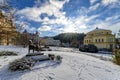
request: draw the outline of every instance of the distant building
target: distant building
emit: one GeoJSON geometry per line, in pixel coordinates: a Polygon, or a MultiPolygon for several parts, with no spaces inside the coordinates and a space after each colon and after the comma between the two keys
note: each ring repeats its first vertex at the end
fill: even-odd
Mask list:
{"type": "Polygon", "coordinates": [[[15,45],[16,43],[16,38],[18,31],[17,33],[16,28],[12,20],[13,19],[8,18],[5,14],[4,12],[3,14],[1,10],[0,13],[0,45],[15,45]]]}
{"type": "Polygon", "coordinates": [[[23,36],[27,38],[25,39],[28,43],[28,40],[32,40],[34,42],[32,43],[38,44],[40,40],[39,34],[36,30],[36,33],[28,33],[27,30],[25,30],[22,35],[25,35],[23,36]]]}
{"type": "Polygon", "coordinates": [[[46,40],[45,45],[56,46],[60,46],[61,43],[60,40],[55,40],[52,38],[46,38],[46,40]]]}
{"type": "Polygon", "coordinates": [[[68,43],[62,43],[61,46],[64,47],[70,47],[70,44],[68,43]]]}
{"type": "Polygon", "coordinates": [[[93,44],[99,48],[100,50],[100,48],[104,48],[111,49],[111,51],[114,47],[115,49],[115,43],[116,39],[115,41],[115,35],[113,35],[111,30],[102,29],[96,28],[96,29],[87,33],[84,39],[84,43],[85,45],[89,44],[93,44]]]}

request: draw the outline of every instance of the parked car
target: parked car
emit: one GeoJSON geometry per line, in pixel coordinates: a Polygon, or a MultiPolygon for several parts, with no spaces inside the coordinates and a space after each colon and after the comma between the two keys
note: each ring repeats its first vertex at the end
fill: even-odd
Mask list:
{"type": "Polygon", "coordinates": [[[96,53],[98,52],[98,48],[96,46],[92,44],[87,44],[89,45],[82,45],[79,47],[79,51],[87,52],[91,52],[96,53]]]}
{"type": "Polygon", "coordinates": [[[86,52],[87,52],[88,48],[88,46],[86,45],[83,45],[79,46],[79,51],[86,52]]]}

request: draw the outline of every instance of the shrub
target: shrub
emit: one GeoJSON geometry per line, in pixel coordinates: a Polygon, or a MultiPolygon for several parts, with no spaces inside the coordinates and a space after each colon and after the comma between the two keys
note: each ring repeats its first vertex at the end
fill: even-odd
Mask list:
{"type": "Polygon", "coordinates": [[[53,54],[48,54],[48,58],[49,56],[50,60],[54,60],[55,59],[55,55],[53,54]]]}
{"type": "Polygon", "coordinates": [[[44,48],[49,48],[49,46],[45,45],[44,44],[44,48]]]}
{"type": "Polygon", "coordinates": [[[113,59],[116,64],[120,65],[120,51],[118,50],[114,50],[114,55],[113,59]]]}
{"type": "Polygon", "coordinates": [[[50,59],[51,60],[62,61],[62,57],[59,55],[55,56],[54,54],[48,54],[48,56],[50,59]]]}
{"type": "Polygon", "coordinates": [[[16,56],[19,55],[15,52],[9,51],[2,51],[1,53],[0,51],[0,56],[16,56]]]}
{"type": "Polygon", "coordinates": [[[59,55],[57,55],[56,58],[56,60],[61,61],[62,59],[63,58],[59,55]]]}
{"type": "Polygon", "coordinates": [[[35,62],[35,61],[29,58],[21,58],[23,59],[19,59],[14,61],[9,64],[9,70],[14,71],[18,71],[27,70],[34,66],[35,62]]]}

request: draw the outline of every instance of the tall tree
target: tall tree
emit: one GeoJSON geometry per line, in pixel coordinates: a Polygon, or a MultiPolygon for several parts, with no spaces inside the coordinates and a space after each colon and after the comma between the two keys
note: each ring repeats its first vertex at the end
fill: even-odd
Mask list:
{"type": "Polygon", "coordinates": [[[10,0],[0,0],[0,36],[3,36],[3,34],[5,39],[6,39],[7,44],[9,44],[9,40],[8,35],[11,35],[9,34],[16,36],[17,35],[16,32],[15,27],[16,29],[16,27],[14,22],[16,18],[15,13],[16,15],[16,11],[15,7],[11,6],[11,4],[15,4],[10,0]]]}

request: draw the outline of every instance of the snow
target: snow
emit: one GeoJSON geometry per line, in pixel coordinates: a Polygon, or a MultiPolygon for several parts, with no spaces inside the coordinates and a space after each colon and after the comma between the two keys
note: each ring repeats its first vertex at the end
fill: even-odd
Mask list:
{"type": "MultiPolygon", "coordinates": [[[[14,61],[14,60],[22,57],[26,55],[28,51],[27,50],[29,49],[25,48],[12,46],[0,46],[0,51],[6,50],[10,51],[14,51],[19,52],[19,55],[17,56],[4,56],[0,57],[0,80],[120,80],[120,75],[119,77],[120,71],[120,66],[116,65],[110,61],[108,60],[101,60],[99,57],[99,55],[100,54],[93,54],[97,56],[98,56],[98,57],[90,56],[94,53],[90,53],[80,52],[75,49],[71,48],[52,47],[52,50],[54,51],[44,51],[42,52],[46,55],[49,54],[53,54],[62,56],[63,58],[61,63],[57,63],[59,62],[48,60],[50,61],[37,62],[33,68],[31,70],[21,71],[12,72],[8,70],[8,66],[10,62],[14,61]]],[[[106,55],[106,56],[111,57],[110,55],[106,55]]],[[[102,56],[104,56],[103,54],[102,56]]]]}

